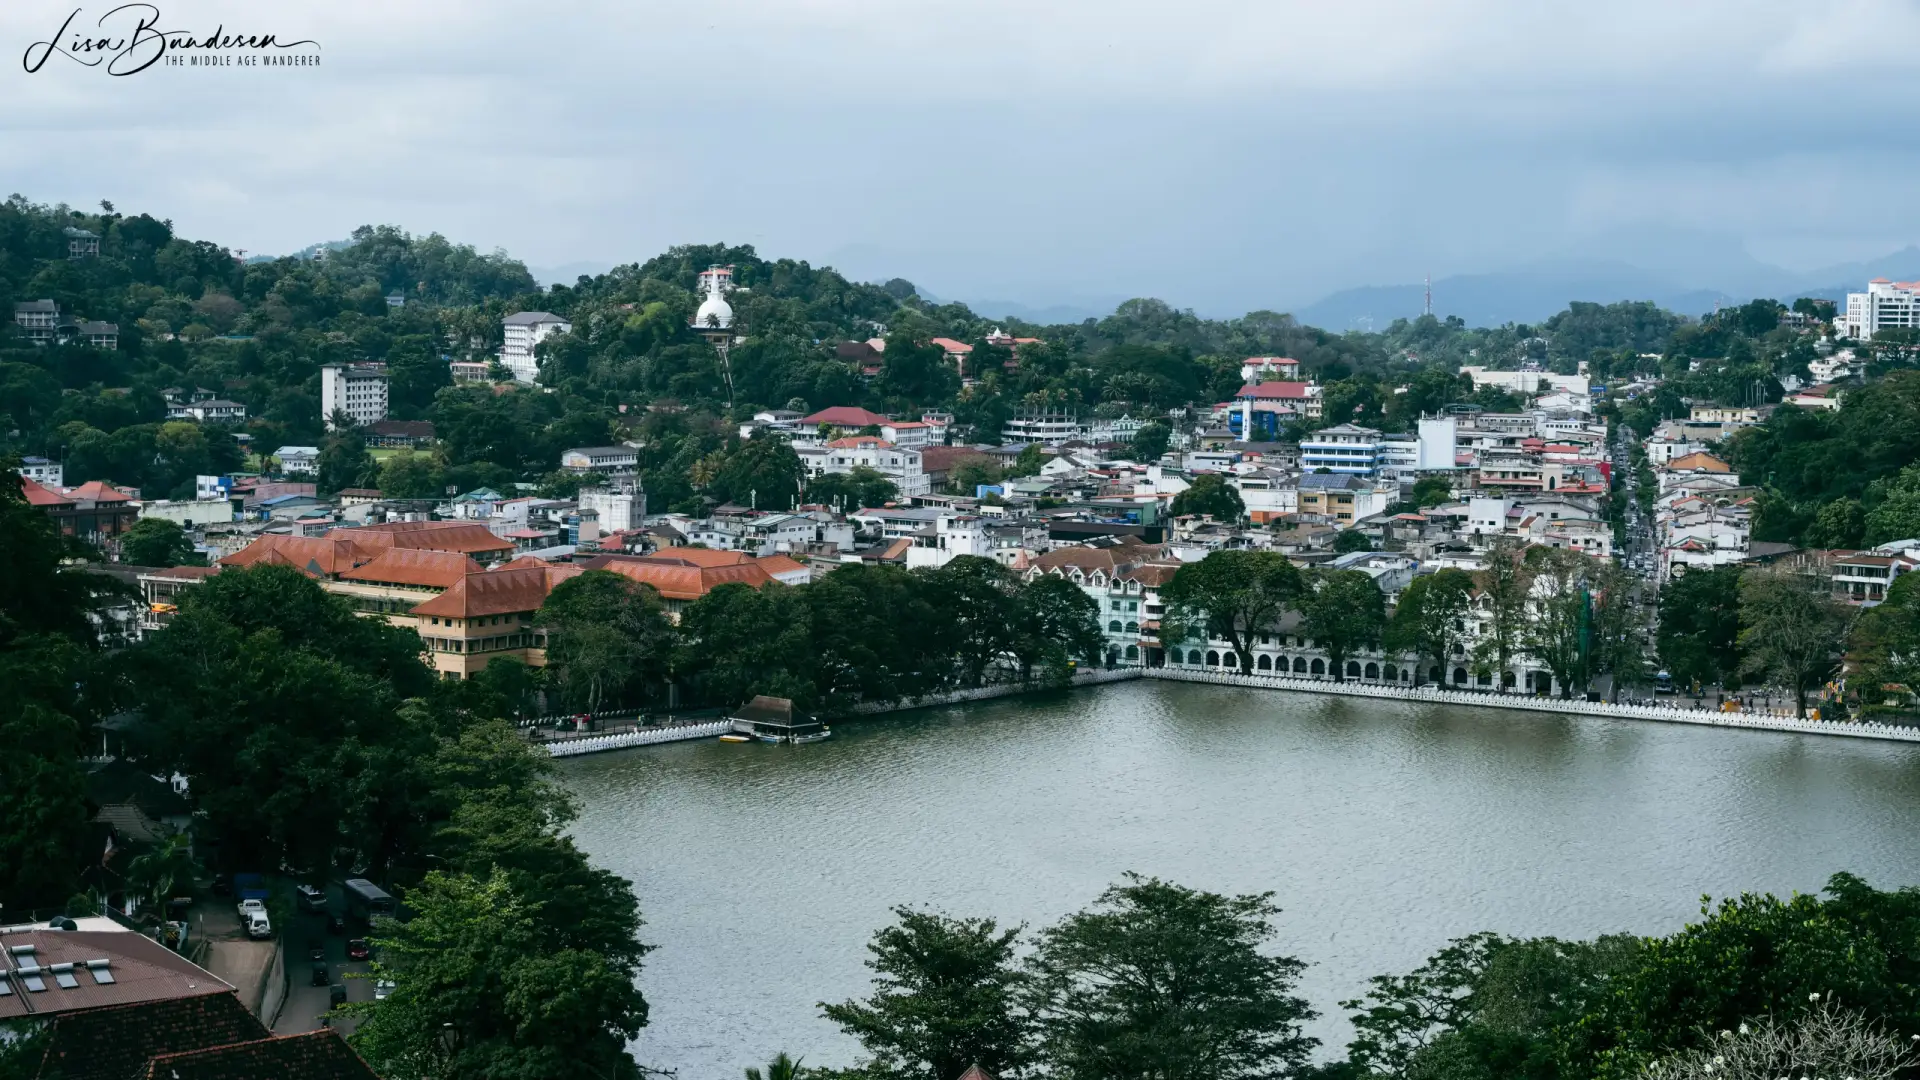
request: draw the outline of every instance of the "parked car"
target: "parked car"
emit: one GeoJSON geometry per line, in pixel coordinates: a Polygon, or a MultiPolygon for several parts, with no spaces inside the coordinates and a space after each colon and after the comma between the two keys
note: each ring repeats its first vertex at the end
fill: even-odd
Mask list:
{"type": "Polygon", "coordinates": [[[312,913],[320,913],[325,911],[327,902],[325,892],[319,888],[311,885],[301,884],[296,887],[296,891],[300,910],[312,913]]]}
{"type": "Polygon", "coordinates": [[[374,1000],[384,1000],[390,995],[394,988],[394,982],[388,978],[375,981],[374,994],[374,1000]]]}
{"type": "Polygon", "coordinates": [[[348,941],[346,951],[348,959],[358,961],[368,959],[371,953],[370,943],[365,938],[356,938],[348,941]]]}
{"type": "Polygon", "coordinates": [[[311,971],[310,986],[321,986],[330,984],[330,972],[327,964],[323,962],[311,964],[311,971]]]}
{"type": "Polygon", "coordinates": [[[272,928],[264,904],[257,899],[245,899],[235,906],[241,926],[249,938],[263,939],[272,937],[272,928]]]}

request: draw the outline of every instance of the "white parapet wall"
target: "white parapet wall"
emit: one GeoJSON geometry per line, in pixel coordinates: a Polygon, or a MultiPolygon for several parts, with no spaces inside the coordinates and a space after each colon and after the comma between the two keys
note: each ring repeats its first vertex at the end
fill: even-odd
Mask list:
{"type": "Polygon", "coordinates": [[[1428,686],[1417,688],[1348,683],[1282,676],[1157,668],[1146,671],[1148,678],[1361,697],[1603,717],[1614,717],[1732,728],[1741,728],[1911,742],[1920,742],[1920,729],[1869,722],[1814,720],[1760,713],[1726,712],[1661,705],[1629,705],[1513,694],[1447,690],[1428,686]]]}
{"type": "MultiPolygon", "coordinates": [[[[864,716],[1011,696],[1034,691],[1150,679],[1331,695],[1551,713],[1906,742],[1920,742],[1920,729],[1869,722],[1818,720],[1760,713],[1727,712],[1662,705],[1632,705],[1516,694],[1449,690],[1431,686],[1417,688],[1283,676],[1162,668],[1123,668],[1077,672],[1067,684],[1003,683],[895,702],[864,704],[849,711],[852,716],[864,716]]],[[[732,730],[731,720],[718,720],[548,741],[544,744],[552,756],[561,757],[664,743],[716,737],[732,730]]]]}
{"type": "Polygon", "coordinates": [[[555,740],[544,743],[552,757],[563,757],[639,746],[716,737],[731,730],[731,722],[726,719],[699,723],[646,728],[633,731],[555,740]]]}

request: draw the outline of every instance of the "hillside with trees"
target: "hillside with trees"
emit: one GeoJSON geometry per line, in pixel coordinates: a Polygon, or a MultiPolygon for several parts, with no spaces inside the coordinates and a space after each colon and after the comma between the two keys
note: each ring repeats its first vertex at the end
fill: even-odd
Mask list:
{"type": "Polygon", "coordinates": [[[510,256],[386,226],[357,228],[346,243],[315,246],[298,257],[244,259],[215,241],[179,236],[164,217],[36,204],[17,194],[0,205],[0,305],[49,298],[65,317],[118,324],[118,349],[30,344],[12,324],[0,325],[0,450],[63,459],[71,477],[104,479],[160,497],[187,495],[194,474],[240,470],[250,463],[230,435],[245,434],[256,452],[290,444],[324,448],[322,487],[374,486],[415,495],[546,480],[563,448],[621,440],[641,443],[641,473],[659,508],[689,509],[731,497],[729,458],[741,451],[733,426],[757,409],[855,405],[902,415],[938,407],[987,441],[1019,410],[1056,408],[1103,416],[1154,414],[1226,400],[1239,386],[1246,356],[1289,355],[1326,386],[1326,419],[1402,428],[1423,412],[1460,401],[1503,410],[1517,403],[1455,374],[1466,363],[1508,370],[1530,361],[1564,372],[1585,361],[1599,378],[1660,371],[1667,390],[1622,412],[1637,428],[1672,412],[1681,394],[1730,403],[1778,400],[1781,376],[1803,372],[1812,344],[1780,323],[1784,307],[1767,299],[1695,320],[1642,303],[1576,304],[1542,324],[1471,328],[1456,318],[1399,319],[1381,333],[1327,333],[1270,310],[1211,320],[1153,299],[1130,299],[1105,318],[1052,326],[988,320],[959,304],[929,302],[906,280],[864,284],[804,261],[765,258],[748,246],[690,245],[545,290],[510,256]],[[375,461],[355,433],[327,434],[319,411],[321,365],[355,360],[388,365],[394,419],[433,421],[442,443],[434,452],[375,461]],[[451,382],[450,361],[490,362],[501,346],[501,317],[517,310],[549,310],[572,321],[573,331],[542,343],[541,386],[451,382]],[[711,264],[732,265],[737,337],[727,362],[687,325],[698,304],[697,275],[711,264]],[[248,418],[236,427],[167,418],[166,394],[199,389],[245,404],[248,418]],[[965,388],[933,338],[972,344],[965,388]],[[99,237],[97,257],[68,258],[69,228],[99,237]],[[885,353],[865,360],[842,357],[837,344],[883,339],[885,353]],[[993,330],[1036,340],[1013,350],[986,340],[993,330]]]}

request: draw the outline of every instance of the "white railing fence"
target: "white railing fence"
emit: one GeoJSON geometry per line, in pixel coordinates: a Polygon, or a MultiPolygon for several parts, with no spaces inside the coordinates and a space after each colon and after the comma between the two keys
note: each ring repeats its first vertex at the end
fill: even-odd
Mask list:
{"type": "Polygon", "coordinates": [[[1797,732],[1913,742],[1920,742],[1920,729],[1878,723],[1803,719],[1796,717],[1687,708],[1676,705],[1634,705],[1511,694],[1449,690],[1429,685],[1417,688],[1266,675],[1154,667],[1145,673],[1150,678],[1174,681],[1222,684],[1348,696],[1434,702],[1476,707],[1628,718],[1711,726],[1797,732]]]}
{"type": "Polygon", "coordinates": [[[542,744],[552,757],[563,757],[638,746],[716,737],[731,730],[733,724],[726,719],[691,724],[664,726],[610,734],[551,740],[542,744]]]}

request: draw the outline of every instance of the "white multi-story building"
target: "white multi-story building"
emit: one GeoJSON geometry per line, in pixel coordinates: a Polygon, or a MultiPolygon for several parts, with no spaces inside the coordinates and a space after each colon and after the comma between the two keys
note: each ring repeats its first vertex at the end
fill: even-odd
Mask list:
{"type": "Polygon", "coordinates": [[[509,369],[517,381],[532,384],[538,372],[538,362],[535,356],[535,346],[554,334],[571,332],[572,324],[561,316],[539,311],[523,311],[503,318],[504,341],[499,358],[502,365],[509,369]]]}
{"type": "Polygon", "coordinates": [[[994,539],[982,517],[966,514],[942,514],[931,529],[921,531],[912,537],[912,545],[905,551],[908,569],[943,566],[958,556],[995,557],[994,539]]]}
{"type": "Polygon", "coordinates": [[[168,419],[189,419],[204,423],[210,422],[235,423],[247,420],[247,409],[243,403],[220,398],[201,398],[194,401],[169,403],[167,410],[168,419]]]}
{"type": "Polygon", "coordinates": [[[1418,436],[1402,433],[1388,433],[1380,437],[1376,459],[1377,468],[1382,478],[1392,480],[1412,475],[1418,471],[1420,456],[1420,442],[1418,436]]]}
{"type": "Polygon", "coordinates": [[[573,448],[563,452],[560,462],[561,469],[575,474],[598,473],[605,475],[620,475],[633,473],[637,470],[638,454],[636,447],[624,445],[573,448]]]}
{"type": "Polygon", "coordinates": [[[1301,366],[1298,360],[1286,357],[1265,356],[1248,358],[1242,365],[1241,376],[1243,383],[1255,383],[1299,380],[1301,366]]]}
{"type": "Polygon", "coordinates": [[[1130,442],[1149,421],[1128,416],[1117,418],[1097,418],[1091,421],[1086,428],[1088,440],[1095,443],[1109,443],[1130,442]]]}
{"type": "Polygon", "coordinates": [[[1520,395],[1560,392],[1587,396],[1590,392],[1590,380],[1587,374],[1564,375],[1535,370],[1515,371],[1493,371],[1477,364],[1460,367],[1460,374],[1469,376],[1476,387],[1493,386],[1520,395]]]}
{"type": "Polygon", "coordinates": [[[918,449],[898,446],[887,440],[872,436],[858,436],[833,440],[820,447],[795,447],[811,478],[829,474],[847,474],[858,468],[868,468],[892,481],[900,497],[911,498],[928,494],[932,491],[931,479],[923,472],[922,455],[918,449]]]}
{"type": "Polygon", "coordinates": [[[1008,420],[1002,428],[1001,435],[1003,441],[1017,443],[1038,443],[1055,446],[1085,437],[1086,429],[1073,414],[1062,412],[1044,412],[1017,416],[1008,420]]]}
{"type": "Polygon", "coordinates": [[[1300,462],[1303,469],[1310,472],[1326,469],[1336,473],[1371,475],[1378,469],[1382,434],[1379,430],[1351,424],[1342,424],[1316,431],[1300,442],[1300,462]]]}
{"type": "Polygon", "coordinates": [[[64,472],[62,463],[38,456],[25,456],[17,470],[20,475],[41,485],[56,489],[64,486],[64,472]]]}
{"type": "Polygon", "coordinates": [[[366,364],[328,364],[321,368],[321,409],[324,425],[330,430],[334,429],[336,413],[343,413],[356,426],[365,426],[388,418],[389,402],[389,375],[384,365],[366,364]]]}
{"type": "Polygon", "coordinates": [[[646,493],[636,484],[631,487],[582,487],[578,493],[579,508],[583,511],[593,510],[597,515],[601,533],[626,532],[638,527],[646,513],[646,493]]]}
{"type": "MultiPolygon", "coordinates": [[[[938,440],[935,435],[936,430],[934,426],[923,421],[890,421],[879,426],[882,437],[898,446],[917,448],[935,444],[938,440]]],[[[944,431],[940,431],[940,436],[944,437],[944,431]]]]}
{"type": "Polygon", "coordinates": [[[1457,462],[1458,423],[1456,418],[1450,417],[1422,418],[1417,423],[1418,453],[1416,467],[1422,471],[1455,469],[1457,462]]]}
{"type": "Polygon", "coordinates": [[[1883,277],[1869,282],[1866,293],[1848,293],[1845,310],[1836,317],[1837,336],[1866,341],[1885,329],[1920,329],[1920,281],[1894,282],[1883,277]]]}
{"type": "Polygon", "coordinates": [[[36,345],[47,345],[53,342],[59,319],[59,306],[51,299],[16,302],[14,306],[14,321],[28,341],[36,345]]]}
{"type": "Polygon", "coordinates": [[[319,447],[289,445],[278,448],[272,456],[278,460],[281,472],[287,475],[311,475],[318,472],[317,462],[320,452],[319,447]]]}

